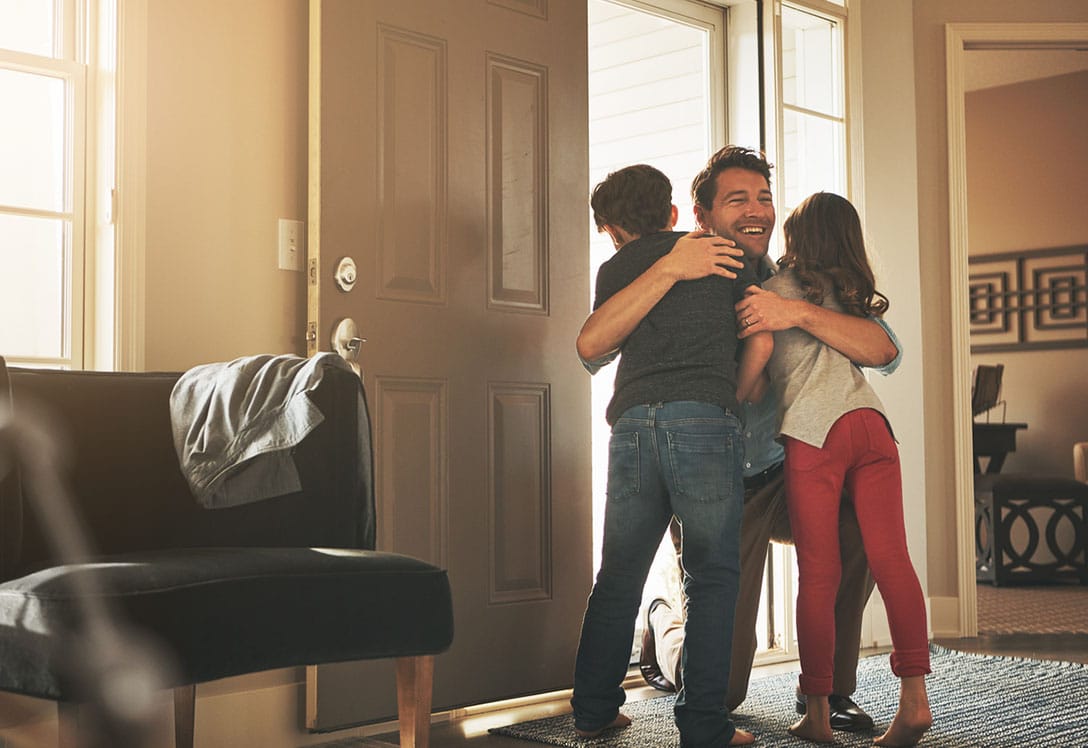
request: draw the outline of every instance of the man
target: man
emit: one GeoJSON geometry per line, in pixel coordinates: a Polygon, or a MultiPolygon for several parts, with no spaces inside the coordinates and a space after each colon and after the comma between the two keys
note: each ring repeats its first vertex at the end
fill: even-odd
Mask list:
{"type": "MultiPolygon", "coordinates": [[[[743,447],[738,416],[737,328],[734,306],[756,282],[751,268],[739,268],[735,281],[714,266],[720,238],[687,236],[671,231],[677,217],[668,178],[652,166],[635,165],[612,173],[594,189],[591,202],[597,227],[611,236],[618,252],[598,270],[595,305],[599,310],[620,297],[652,266],[668,285],[641,324],[621,341],[622,354],[606,416],[611,428],[602,563],[586,608],[576,661],[572,700],[575,731],[585,739],[631,723],[619,710],[625,699],[623,687],[643,587],[656,549],[675,516],[683,538],[682,561],[689,604],[681,669],[685,678],[673,709],[682,748],[712,748],[753,743],[753,735],[735,728],[725,707],[734,610],[740,569],[739,552],[743,491],[741,468],[743,447]],[[704,267],[693,279],[675,270],[690,243],[704,267]]],[[[744,383],[746,389],[760,372],[751,366],[752,375],[744,383]]],[[[588,347],[584,335],[578,336],[579,351],[588,347]]]]}
{"type": "MultiPolygon", "coordinates": [[[[777,404],[770,394],[757,404],[742,404],[745,446],[745,494],[741,546],[741,579],[735,619],[731,673],[726,705],[732,710],[744,700],[756,647],[756,621],[769,540],[787,542],[791,539],[782,478],[783,448],[775,441],[777,404]]],[[[770,166],[760,153],[729,145],[714,155],[692,184],[698,226],[730,240],[756,268],[761,281],[774,272],[767,254],[776,217],[770,186],[770,166]]],[[[836,313],[801,301],[785,299],[757,288],[735,306],[742,339],[759,332],[801,328],[859,365],[873,367],[886,374],[898,367],[900,353],[894,336],[883,322],[836,313]]],[[[856,731],[872,729],[872,719],[850,699],[855,689],[862,614],[872,587],[859,531],[850,503],[846,500],[840,519],[840,547],[843,563],[842,580],[836,601],[835,681],[830,702],[834,729],[856,731]]],[[[674,690],[678,678],[676,665],[683,647],[681,615],[661,599],[650,605],[640,664],[648,683],[664,690],[674,690]]],[[[599,308],[591,319],[598,345],[578,348],[583,359],[597,365],[609,359],[618,345],[642,321],[637,312],[655,305],[663,283],[652,267],[628,288],[642,290],[640,296],[628,298],[626,309],[599,308]]],[[[802,714],[806,706],[799,696],[796,709],[802,714]]]]}

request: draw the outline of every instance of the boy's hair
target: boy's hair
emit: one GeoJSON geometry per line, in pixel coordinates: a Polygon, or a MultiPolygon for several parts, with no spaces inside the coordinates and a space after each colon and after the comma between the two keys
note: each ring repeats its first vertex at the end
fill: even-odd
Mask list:
{"type": "Polygon", "coordinates": [[[800,279],[805,298],[812,303],[822,304],[825,289],[820,276],[830,280],[835,295],[846,312],[858,316],[881,316],[889,308],[887,297],[875,290],[875,280],[866,253],[860,220],[855,208],[848,200],[834,193],[818,192],[805,199],[794,209],[784,223],[785,250],[778,267],[794,269],[800,279]]]}
{"type": "Polygon", "coordinates": [[[672,186],[667,176],[653,166],[638,164],[612,172],[594,188],[590,201],[596,225],[599,231],[607,224],[616,226],[635,236],[644,236],[662,231],[668,227],[672,213],[672,186]]]}
{"type": "Polygon", "coordinates": [[[711,157],[705,168],[696,175],[692,183],[691,192],[693,203],[707,210],[712,210],[717,188],[717,176],[726,169],[739,168],[759,173],[770,183],[772,166],[766,159],[762,153],[745,147],[729,145],[722,148],[711,157]]]}

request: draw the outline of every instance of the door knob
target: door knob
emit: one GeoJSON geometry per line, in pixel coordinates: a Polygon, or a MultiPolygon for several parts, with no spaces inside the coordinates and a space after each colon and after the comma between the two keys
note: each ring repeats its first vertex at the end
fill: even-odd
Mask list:
{"type": "Polygon", "coordinates": [[[356,323],[352,318],[342,318],[335,327],[331,339],[332,348],[339,356],[351,364],[352,368],[361,376],[358,359],[362,344],[366,342],[365,338],[360,337],[356,323]]]}

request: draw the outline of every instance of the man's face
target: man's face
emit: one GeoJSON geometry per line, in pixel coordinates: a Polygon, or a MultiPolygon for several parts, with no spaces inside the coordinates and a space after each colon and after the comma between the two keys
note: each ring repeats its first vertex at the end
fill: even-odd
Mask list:
{"type": "Polygon", "coordinates": [[[733,167],[721,171],[716,178],[716,191],[711,208],[707,210],[697,204],[695,207],[696,220],[701,228],[712,230],[715,234],[732,240],[743,249],[747,258],[751,260],[759,260],[767,254],[775,220],[775,213],[772,196],[767,180],[760,173],[741,168],[733,167]]]}

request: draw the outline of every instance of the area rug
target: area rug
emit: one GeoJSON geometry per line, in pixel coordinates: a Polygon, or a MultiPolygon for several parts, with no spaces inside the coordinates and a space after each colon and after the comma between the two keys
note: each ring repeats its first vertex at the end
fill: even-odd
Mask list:
{"type": "Polygon", "coordinates": [[[977,584],[977,590],[979,634],[994,634],[1040,633],[1045,634],[1070,633],[1088,633],[1088,586],[1076,585],[1038,585],[1027,587],[995,587],[989,584],[977,584]]]}
{"type": "MultiPolygon", "coordinates": [[[[1088,690],[1088,665],[961,653],[931,644],[932,675],[926,677],[935,725],[919,745],[930,748],[1065,748],[1088,745],[1088,714],[1083,699],[1088,690]]],[[[633,725],[589,741],[577,739],[570,714],[490,729],[494,733],[545,744],[575,748],[676,748],[680,740],[673,721],[674,695],[627,703],[622,711],[633,719],[633,725]]],[[[801,748],[807,744],[789,735],[785,729],[797,718],[794,712],[795,673],[786,673],[752,680],[747,698],[734,716],[737,725],[756,734],[758,746],[801,748]]],[[[857,700],[873,716],[877,727],[872,734],[835,732],[837,746],[872,746],[872,740],[886,728],[895,712],[898,699],[898,682],[890,672],[887,655],[866,657],[859,662],[857,700]]]]}

